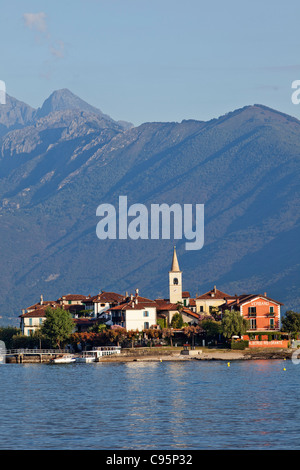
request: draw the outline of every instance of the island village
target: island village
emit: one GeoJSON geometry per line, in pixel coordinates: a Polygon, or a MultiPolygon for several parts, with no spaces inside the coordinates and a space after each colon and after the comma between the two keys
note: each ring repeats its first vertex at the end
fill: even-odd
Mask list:
{"type": "MultiPolygon", "coordinates": [[[[190,328],[195,334],[190,335],[195,342],[195,335],[199,343],[189,343],[186,337],[181,344],[186,353],[190,350],[195,349],[194,344],[198,346],[205,346],[206,338],[201,327],[203,320],[213,320],[220,319],[227,312],[237,311],[247,322],[248,328],[245,334],[229,339],[236,342],[241,341],[247,342],[247,347],[274,347],[285,348],[289,345],[287,335],[281,333],[281,308],[283,304],[279,301],[268,297],[266,292],[262,294],[252,293],[247,293],[240,295],[233,295],[221,291],[215,286],[208,292],[192,297],[188,291],[183,290],[183,274],[180,268],[175,246],[168,275],[169,279],[169,299],[149,299],[142,296],[137,287],[133,294],[101,291],[98,295],[66,294],[55,300],[45,300],[41,294],[40,301],[22,310],[20,317],[20,328],[23,336],[32,337],[44,323],[47,311],[59,308],[68,311],[74,323],[74,332],[80,336],[92,330],[97,325],[102,325],[105,329],[115,330],[122,329],[139,333],[139,339],[147,337],[148,331],[167,330],[172,330],[171,336],[174,342],[182,340],[183,326],[190,328]],[[179,316],[181,320],[179,327],[174,324],[174,319],[179,316]]],[[[152,336],[157,339],[160,335],[152,336]]]]}

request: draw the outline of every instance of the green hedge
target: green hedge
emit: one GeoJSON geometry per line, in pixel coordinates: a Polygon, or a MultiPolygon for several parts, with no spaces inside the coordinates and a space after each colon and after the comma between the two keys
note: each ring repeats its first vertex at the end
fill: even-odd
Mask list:
{"type": "Polygon", "coordinates": [[[231,342],[231,349],[239,350],[243,350],[249,346],[249,342],[245,340],[243,340],[239,341],[231,342]]]}

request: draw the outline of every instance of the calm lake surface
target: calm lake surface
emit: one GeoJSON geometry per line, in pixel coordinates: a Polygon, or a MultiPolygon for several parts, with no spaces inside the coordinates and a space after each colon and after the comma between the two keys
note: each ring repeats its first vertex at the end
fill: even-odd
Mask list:
{"type": "Polygon", "coordinates": [[[91,449],[128,450],[248,449],[300,449],[300,366],[288,361],[278,360],[268,361],[232,361],[229,368],[226,361],[156,362],[73,364],[0,364],[0,449],[70,449],[87,450],[91,449]]]}

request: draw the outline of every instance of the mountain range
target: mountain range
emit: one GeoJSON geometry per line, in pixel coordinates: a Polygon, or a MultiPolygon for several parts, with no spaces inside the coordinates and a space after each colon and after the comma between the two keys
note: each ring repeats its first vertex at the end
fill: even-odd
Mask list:
{"type": "Polygon", "coordinates": [[[300,226],[299,222],[300,120],[262,105],[249,105],[209,121],[185,120],[181,122],[149,122],[136,127],[125,121],[116,121],[67,90],[54,91],[38,110],[8,95],[5,105],[0,105],[0,245],[1,261],[0,282],[0,323],[17,323],[22,309],[36,302],[42,293],[45,300],[53,300],[70,293],[93,295],[101,290],[123,293],[139,288],[141,295],[152,298],[168,298],[168,273],[175,243],[183,278],[183,288],[193,296],[202,294],[215,286],[228,294],[263,293],[283,303],[283,309],[300,310],[299,246],[300,226]],[[185,251],[185,240],[99,240],[96,235],[96,210],[99,204],[110,203],[117,208],[120,195],[128,196],[128,204],[141,203],[149,207],[153,203],[205,204],[205,240],[203,248],[197,251],[185,251]]]}

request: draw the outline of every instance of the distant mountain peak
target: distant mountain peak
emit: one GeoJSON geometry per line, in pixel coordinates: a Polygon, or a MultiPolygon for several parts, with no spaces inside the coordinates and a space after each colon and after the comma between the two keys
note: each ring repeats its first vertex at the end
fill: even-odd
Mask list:
{"type": "Polygon", "coordinates": [[[51,94],[44,102],[41,108],[38,109],[36,114],[37,118],[44,117],[52,112],[70,110],[79,110],[93,113],[110,120],[112,119],[108,116],[104,115],[101,110],[89,104],[67,89],[63,88],[64,89],[57,90],[51,93],[51,94]]]}
{"type": "Polygon", "coordinates": [[[16,129],[22,127],[31,123],[34,117],[35,109],[23,102],[7,94],[6,95],[6,104],[0,106],[0,137],[4,134],[11,129],[16,129]]]}
{"type": "Polygon", "coordinates": [[[299,119],[277,110],[261,104],[254,104],[252,105],[247,105],[245,106],[226,113],[216,118],[211,119],[209,122],[216,122],[220,123],[230,119],[238,117],[240,122],[249,120],[250,119],[254,119],[258,122],[265,123],[272,121],[274,125],[276,121],[278,123],[288,122],[293,123],[299,126],[300,122],[299,119]]]}
{"type": "MultiPolygon", "coordinates": [[[[103,119],[116,123],[110,116],[103,113],[100,109],[93,106],[88,103],[73,93],[67,88],[62,88],[64,89],[55,90],[44,102],[41,108],[38,109],[36,113],[36,118],[38,119],[46,116],[53,112],[61,111],[74,110],[84,111],[85,112],[94,114],[103,119]]],[[[133,126],[132,124],[124,121],[118,121],[117,123],[121,128],[127,129],[133,126]]]]}

